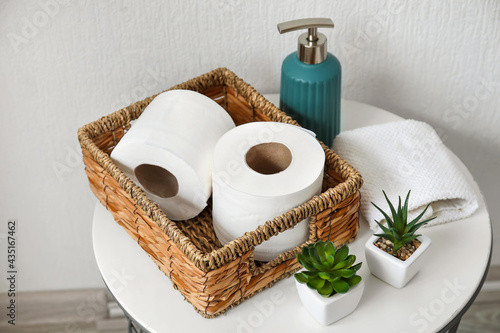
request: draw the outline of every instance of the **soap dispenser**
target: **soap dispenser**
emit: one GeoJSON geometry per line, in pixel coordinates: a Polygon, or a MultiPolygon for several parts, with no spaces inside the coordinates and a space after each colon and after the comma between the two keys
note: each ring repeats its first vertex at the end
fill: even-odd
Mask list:
{"type": "Polygon", "coordinates": [[[282,64],[280,96],[280,108],[296,120],[303,126],[315,132],[318,139],[324,142],[327,146],[331,146],[335,137],[340,131],[341,66],[337,58],[327,51],[327,40],[325,35],[317,31],[318,28],[333,28],[334,24],[330,18],[310,18],[290,21],[278,24],[278,30],[281,34],[296,30],[309,29],[306,33],[300,35],[298,41],[298,51],[293,53],[286,57],[282,64]]]}

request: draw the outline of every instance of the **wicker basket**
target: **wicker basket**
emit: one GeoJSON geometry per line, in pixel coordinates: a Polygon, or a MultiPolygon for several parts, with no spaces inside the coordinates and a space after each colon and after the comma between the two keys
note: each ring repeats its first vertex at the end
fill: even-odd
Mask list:
{"type": "MultiPolygon", "coordinates": [[[[110,153],[130,126],[130,122],[139,116],[155,95],[124,108],[79,129],[78,136],[83,152],[83,158],[91,189],[100,201],[112,214],[114,218],[147,253],[170,279],[175,286],[203,317],[209,318],[217,316],[278,281],[291,275],[301,268],[294,257],[302,246],[318,240],[333,240],[337,246],[352,241],[358,232],[358,213],[360,198],[359,189],[362,184],[361,175],[321,142],[326,155],[323,193],[303,204],[271,220],[224,246],[216,239],[211,220],[211,204],[195,218],[179,222],[170,221],[157,204],[148,198],[143,190],[128,178],[110,159],[110,153]],[[254,261],[253,256],[254,247],[294,225],[310,216],[309,239],[302,245],[266,263],[254,261]]],[[[277,121],[298,125],[295,121],[281,111],[249,85],[225,68],[220,68],[171,88],[197,91],[211,98],[225,108],[237,125],[254,121],[277,121]]]]}

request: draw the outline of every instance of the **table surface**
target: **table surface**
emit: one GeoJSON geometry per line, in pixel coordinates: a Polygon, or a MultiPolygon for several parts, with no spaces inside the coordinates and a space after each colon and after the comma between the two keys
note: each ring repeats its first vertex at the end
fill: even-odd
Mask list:
{"type": "MultiPolygon", "coordinates": [[[[93,243],[96,260],[103,278],[110,291],[125,311],[144,328],[151,332],[205,331],[211,332],[362,332],[368,329],[387,332],[427,332],[438,331],[447,326],[469,303],[479,288],[488,266],[491,253],[492,233],[490,219],[481,192],[464,165],[456,158],[457,163],[477,193],[479,200],[479,208],[470,218],[422,229],[432,240],[427,265],[402,289],[393,288],[370,274],[366,262],[359,272],[365,283],[365,290],[359,305],[353,313],[330,326],[321,326],[308,313],[299,300],[293,278],[282,280],[215,319],[206,319],[200,316],[178,291],[174,290],[171,282],[140,247],[98,202],[95,208],[93,227],[93,243]]],[[[398,116],[372,106],[352,101],[342,101],[342,130],[399,120],[398,116]]],[[[355,254],[360,262],[365,262],[364,245],[371,233],[367,222],[361,218],[358,238],[349,245],[351,253],[355,254]]],[[[265,95],[269,100],[276,103],[279,95],[265,95]]]]}

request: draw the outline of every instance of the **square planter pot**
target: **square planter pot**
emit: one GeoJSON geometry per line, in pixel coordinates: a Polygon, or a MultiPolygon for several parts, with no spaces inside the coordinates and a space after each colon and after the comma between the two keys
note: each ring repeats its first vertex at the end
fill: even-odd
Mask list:
{"type": "Polygon", "coordinates": [[[431,243],[431,239],[423,234],[416,239],[422,243],[418,248],[407,260],[403,261],[395,257],[374,245],[374,243],[381,237],[373,235],[365,244],[365,253],[366,259],[370,272],[377,277],[387,283],[397,288],[403,288],[416,274],[425,263],[425,258],[428,252],[427,250],[431,243]]]}
{"type": "Polygon", "coordinates": [[[298,293],[302,303],[311,315],[322,325],[329,325],[352,313],[357,306],[362,296],[364,289],[364,282],[361,281],[344,294],[337,294],[326,298],[322,296],[315,290],[310,289],[306,284],[302,284],[296,281],[298,293]]]}

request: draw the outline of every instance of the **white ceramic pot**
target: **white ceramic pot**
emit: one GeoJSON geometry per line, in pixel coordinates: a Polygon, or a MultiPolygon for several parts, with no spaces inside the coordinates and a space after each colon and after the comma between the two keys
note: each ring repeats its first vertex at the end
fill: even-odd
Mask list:
{"type": "Polygon", "coordinates": [[[362,296],[364,288],[364,282],[362,280],[345,294],[336,294],[330,297],[323,297],[315,290],[310,289],[306,284],[302,284],[296,281],[298,293],[302,303],[311,315],[322,325],[329,325],[352,313],[357,306],[362,296]]]}
{"type": "Polygon", "coordinates": [[[423,234],[416,239],[422,243],[419,247],[407,260],[403,261],[395,257],[374,245],[374,243],[381,237],[373,235],[365,244],[365,253],[366,259],[370,272],[377,277],[387,283],[397,288],[402,288],[412,279],[424,264],[427,250],[431,243],[431,239],[423,234]]]}

